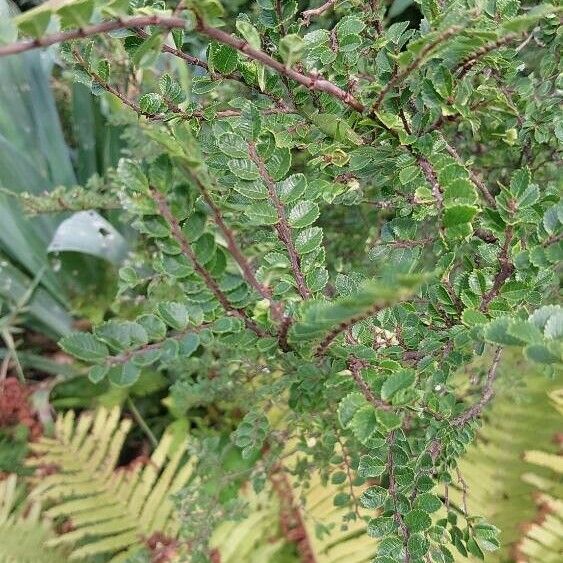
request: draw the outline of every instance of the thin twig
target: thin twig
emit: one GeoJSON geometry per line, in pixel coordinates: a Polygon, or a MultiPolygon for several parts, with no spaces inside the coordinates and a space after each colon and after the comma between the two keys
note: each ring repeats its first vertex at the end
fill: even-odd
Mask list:
{"type": "Polygon", "coordinates": [[[336,4],[338,0],[328,0],[323,4],[316,8],[303,11],[301,15],[303,23],[306,27],[310,25],[310,20],[315,17],[321,16],[323,14],[336,4]]]}
{"type": "Polygon", "coordinates": [[[513,235],[513,226],[508,226],[505,233],[505,239],[499,255],[500,268],[493,281],[493,285],[490,290],[483,295],[480,305],[479,310],[483,312],[486,312],[491,302],[498,294],[505,282],[512,274],[515,268],[509,257],[509,250],[513,235]]]}
{"type": "Polygon", "coordinates": [[[523,34],[511,33],[507,35],[484,45],[463,59],[458,65],[454,72],[458,72],[459,79],[465,76],[478,61],[481,58],[490,52],[503,46],[523,36],[521,35],[523,34]]]}
{"type": "Polygon", "coordinates": [[[186,20],[182,18],[151,15],[152,16],[138,16],[127,18],[119,18],[71,30],[58,32],[46,35],[40,38],[19,41],[2,46],[0,46],[0,57],[17,54],[23,52],[39,48],[43,48],[66,41],[71,40],[84,38],[121,29],[141,27],[152,25],[167,29],[180,28],[185,28],[186,24],[186,20]]]}
{"type": "Polygon", "coordinates": [[[158,445],[158,441],[150,428],[146,422],[143,418],[130,396],[126,400],[128,408],[129,409],[133,417],[141,429],[145,434],[154,450],[158,445]]]}
{"type": "Polygon", "coordinates": [[[415,70],[417,69],[428,55],[432,51],[441,43],[453,35],[459,32],[462,28],[459,26],[452,26],[441,33],[432,41],[425,46],[407,67],[393,76],[385,85],[380,92],[372,106],[372,111],[377,112],[388,92],[393,88],[400,83],[415,70]]]}
{"type": "Polygon", "coordinates": [[[267,188],[270,199],[275,208],[278,219],[277,223],[274,225],[279,239],[286,248],[295,280],[297,289],[300,295],[304,299],[308,299],[311,295],[307,287],[304,276],[301,270],[300,258],[293,242],[291,234],[291,229],[288,222],[284,206],[279,198],[274,180],[268,172],[262,159],[258,153],[253,143],[248,143],[249,154],[250,158],[257,166],[259,173],[267,188]]]}
{"type": "Polygon", "coordinates": [[[462,427],[470,421],[480,416],[483,409],[493,397],[494,393],[493,385],[496,378],[499,363],[501,358],[502,348],[498,347],[495,351],[492,364],[488,371],[479,401],[474,405],[459,415],[452,421],[452,425],[458,427],[462,427]]]}
{"type": "Polygon", "coordinates": [[[355,357],[351,357],[348,362],[348,368],[357,387],[361,391],[365,398],[374,408],[384,410],[390,410],[391,406],[386,402],[376,397],[372,390],[362,377],[361,371],[365,366],[364,362],[355,357]]]}
{"type": "Polygon", "coordinates": [[[233,306],[209,272],[199,261],[189,242],[183,233],[179,223],[172,213],[163,195],[153,188],[150,192],[152,198],[155,202],[161,215],[170,227],[172,236],[180,246],[184,255],[189,259],[198,275],[203,279],[206,285],[217,299],[225,311],[234,315],[243,320],[247,328],[251,329],[259,336],[265,336],[264,331],[249,317],[244,309],[240,309],[233,306]]]}

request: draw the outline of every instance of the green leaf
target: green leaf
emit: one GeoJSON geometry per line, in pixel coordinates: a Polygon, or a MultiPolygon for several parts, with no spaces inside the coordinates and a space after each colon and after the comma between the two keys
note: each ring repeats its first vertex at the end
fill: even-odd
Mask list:
{"type": "Polygon", "coordinates": [[[134,322],[126,321],[110,320],[94,328],[95,336],[104,341],[111,348],[119,352],[129,348],[132,348],[144,345],[148,343],[148,336],[144,328],[140,325],[134,322]]]}
{"type": "Polygon", "coordinates": [[[277,192],[280,199],[284,204],[292,203],[299,199],[304,194],[307,187],[307,182],[306,178],[303,174],[299,173],[297,174],[293,174],[277,184],[277,192]]]}
{"type": "Polygon", "coordinates": [[[219,150],[228,156],[237,159],[248,159],[248,147],[243,138],[235,133],[227,133],[229,132],[223,134],[218,138],[217,143],[219,150]]]}
{"type": "Polygon", "coordinates": [[[104,360],[109,354],[108,348],[102,343],[95,338],[92,334],[83,332],[74,332],[60,340],[59,344],[62,349],[69,354],[79,359],[89,362],[95,362],[104,360]]]}
{"type": "Polygon", "coordinates": [[[466,223],[470,223],[479,210],[475,205],[456,205],[455,206],[447,207],[444,211],[443,224],[446,228],[455,226],[466,223]]]}
{"type": "Polygon", "coordinates": [[[289,34],[282,37],[279,43],[279,52],[282,59],[285,63],[287,67],[291,67],[295,63],[299,61],[304,50],[305,44],[302,38],[296,34],[289,34]]]}
{"type": "Polygon", "coordinates": [[[255,180],[259,178],[259,172],[257,166],[251,160],[238,158],[236,159],[230,159],[227,164],[229,169],[234,175],[243,180],[255,180]]]}
{"type": "Polygon", "coordinates": [[[273,225],[279,222],[275,208],[268,202],[256,202],[244,208],[245,215],[254,223],[261,225],[273,225]]]}
{"type": "Polygon", "coordinates": [[[377,517],[370,520],[367,527],[367,532],[368,536],[375,538],[380,538],[384,537],[393,533],[396,528],[396,523],[392,517],[377,517]]]}
{"type": "Polygon", "coordinates": [[[320,214],[318,205],[314,202],[304,200],[296,204],[290,211],[288,215],[288,223],[294,228],[303,228],[308,226],[315,222],[319,215],[320,214]]]}
{"type": "Polygon", "coordinates": [[[354,392],[349,394],[340,401],[338,409],[338,416],[340,423],[343,428],[347,428],[351,422],[356,412],[367,404],[362,394],[358,392],[354,392]]]}
{"type": "Polygon", "coordinates": [[[363,455],[360,460],[357,472],[360,477],[365,478],[379,477],[386,469],[386,464],[381,465],[381,460],[370,455],[363,455]]]}
{"type": "Polygon", "coordinates": [[[118,387],[128,387],[134,384],[139,379],[140,373],[140,367],[131,362],[127,362],[121,366],[112,368],[109,373],[109,379],[112,384],[118,387]]]}
{"type": "Polygon", "coordinates": [[[385,381],[381,389],[381,396],[383,400],[389,400],[394,394],[400,390],[405,389],[413,385],[415,381],[415,372],[411,369],[403,369],[398,372],[390,374],[385,381]]]}
{"type": "Polygon", "coordinates": [[[37,9],[26,12],[14,18],[14,21],[23,34],[38,38],[44,35],[50,22],[52,14],[51,10],[47,8],[48,9],[37,9]]]}
{"type": "Polygon", "coordinates": [[[95,365],[90,368],[88,372],[88,378],[92,383],[97,384],[105,378],[108,373],[110,369],[108,365],[95,365]]]}
{"type": "Polygon", "coordinates": [[[231,47],[223,44],[211,43],[209,47],[208,62],[210,64],[211,70],[215,70],[223,74],[230,74],[237,68],[238,56],[237,51],[231,47]]]}
{"type": "Polygon", "coordinates": [[[518,345],[521,343],[520,339],[510,335],[509,328],[511,321],[510,317],[500,317],[490,322],[484,329],[484,337],[487,341],[495,344],[512,346],[510,345],[518,345]]]}
{"type": "Polygon", "coordinates": [[[304,255],[314,251],[321,245],[323,238],[323,230],[319,227],[311,227],[300,231],[295,240],[295,246],[299,254],[304,255]]]}
{"type": "Polygon", "coordinates": [[[63,29],[71,27],[82,27],[87,25],[92,17],[94,8],[94,0],[76,0],[71,4],[63,6],[57,10],[57,14],[60,16],[61,22],[61,26],[63,29]]]}
{"type": "Polygon", "coordinates": [[[144,328],[147,334],[149,341],[159,341],[165,338],[167,330],[164,322],[159,318],[155,315],[151,314],[145,314],[137,318],[136,322],[144,328]]]}
{"type": "Polygon", "coordinates": [[[379,508],[384,505],[388,497],[388,491],[384,488],[376,485],[369,488],[361,495],[360,500],[361,505],[365,508],[371,509],[375,509],[379,508]]]}
{"type": "Polygon", "coordinates": [[[238,124],[237,131],[246,141],[255,141],[261,133],[261,118],[260,113],[254,104],[247,101],[242,108],[240,118],[238,124]]]}
{"type": "Polygon", "coordinates": [[[411,511],[404,516],[404,520],[405,524],[408,528],[411,533],[415,533],[423,531],[427,529],[432,525],[432,521],[428,513],[420,509],[416,509],[411,511]]]}
{"type": "Polygon", "coordinates": [[[418,495],[414,504],[415,508],[423,511],[426,513],[431,513],[435,512],[441,508],[443,504],[439,497],[431,493],[425,493],[418,495]]]}
{"type": "Polygon", "coordinates": [[[184,304],[176,302],[162,302],[157,305],[157,313],[167,325],[176,330],[181,330],[185,329],[189,321],[187,308],[184,304]]]}
{"type": "Polygon", "coordinates": [[[258,31],[252,24],[247,21],[240,19],[236,20],[236,28],[249,45],[255,49],[260,50],[261,46],[261,40],[260,35],[258,31]]]}

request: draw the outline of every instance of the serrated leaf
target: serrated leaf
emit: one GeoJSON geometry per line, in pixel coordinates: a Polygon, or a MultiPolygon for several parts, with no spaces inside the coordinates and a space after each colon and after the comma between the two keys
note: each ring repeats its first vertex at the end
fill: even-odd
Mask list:
{"type": "Polygon", "coordinates": [[[235,133],[231,133],[227,132],[222,134],[217,141],[218,148],[226,155],[235,159],[248,159],[248,147],[243,138],[235,133]]]}
{"type": "Polygon", "coordinates": [[[211,68],[223,74],[231,74],[237,67],[238,55],[236,50],[227,45],[215,43],[211,43],[209,47],[208,63],[210,64],[211,68]]]}
{"type": "Polygon", "coordinates": [[[390,374],[385,381],[381,389],[381,396],[383,400],[388,400],[398,391],[409,387],[413,385],[415,381],[415,372],[411,369],[404,369],[394,373],[390,374]]]}
{"type": "Polygon", "coordinates": [[[243,180],[255,180],[259,178],[259,172],[257,166],[251,160],[245,159],[237,158],[228,160],[227,164],[229,169],[234,175],[243,180]]]}
{"type": "Polygon", "coordinates": [[[427,529],[432,525],[432,521],[428,513],[420,509],[416,509],[411,511],[404,516],[404,520],[405,524],[408,528],[411,533],[415,533],[423,531],[427,529]]]}
{"type": "Polygon", "coordinates": [[[245,215],[254,223],[261,225],[273,225],[279,222],[275,208],[268,202],[257,202],[245,207],[244,211],[245,215]]]}
{"type": "Polygon", "coordinates": [[[186,328],[189,320],[187,307],[183,303],[175,302],[162,302],[157,305],[157,313],[167,325],[176,330],[182,330],[186,328]]]}
{"type": "Polygon", "coordinates": [[[277,184],[277,192],[280,199],[284,204],[292,203],[299,199],[304,194],[307,187],[307,182],[306,178],[303,174],[299,173],[297,174],[293,174],[277,184]]]}
{"type": "Polygon", "coordinates": [[[443,225],[447,228],[454,227],[466,223],[470,223],[479,210],[475,205],[454,205],[446,208],[444,211],[443,220],[443,225]]]}
{"type": "Polygon", "coordinates": [[[106,345],[96,339],[93,334],[82,332],[74,332],[60,340],[59,344],[62,349],[69,354],[79,359],[89,362],[103,361],[109,355],[109,351],[106,345]]]}
{"type": "Polygon", "coordinates": [[[288,223],[294,228],[303,228],[308,226],[315,222],[319,215],[320,214],[318,205],[314,202],[304,200],[296,204],[290,211],[288,215],[288,223]]]}
{"type": "Polygon", "coordinates": [[[321,245],[323,238],[323,230],[319,227],[311,227],[300,231],[295,240],[295,246],[299,254],[304,255],[314,251],[321,245]]]}
{"type": "Polygon", "coordinates": [[[361,495],[360,500],[361,505],[365,508],[371,509],[375,509],[379,508],[384,505],[388,497],[388,492],[385,488],[378,486],[373,486],[368,489],[361,495]]]}

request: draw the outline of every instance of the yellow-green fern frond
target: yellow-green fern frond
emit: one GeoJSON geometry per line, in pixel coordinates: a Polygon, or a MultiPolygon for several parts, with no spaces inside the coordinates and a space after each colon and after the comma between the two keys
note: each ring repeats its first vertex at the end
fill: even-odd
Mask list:
{"type": "MultiPolygon", "coordinates": [[[[343,517],[350,511],[346,508],[334,506],[334,495],[347,489],[348,484],[340,486],[329,483],[324,485],[317,471],[311,474],[307,488],[301,489],[297,479],[284,469],[280,469],[270,477],[271,486],[255,498],[251,493],[244,495],[251,508],[248,518],[240,522],[228,522],[221,525],[212,537],[211,545],[219,552],[222,563],[277,563],[280,559],[280,551],[287,542],[294,543],[300,555],[288,559],[288,555],[281,556],[283,561],[313,561],[317,563],[366,563],[372,561],[376,550],[375,541],[366,534],[366,522],[361,518],[344,524],[343,517]]],[[[359,496],[361,489],[354,491],[359,496]]]]}
{"type": "MultiPolygon", "coordinates": [[[[476,441],[459,464],[461,474],[467,485],[467,501],[470,514],[481,514],[501,529],[501,548],[498,552],[486,554],[486,560],[492,562],[514,562],[519,549],[522,554],[522,538],[529,536],[530,525],[537,517],[538,509],[534,501],[549,495],[555,500],[562,497],[553,488],[555,479],[549,478],[549,469],[545,466],[560,467],[561,457],[542,452],[553,446],[553,438],[561,429],[561,413],[549,407],[548,397],[556,384],[547,378],[532,366],[507,355],[505,359],[505,373],[525,373],[526,389],[521,392],[522,400],[515,400],[509,385],[502,386],[502,379],[498,381],[497,396],[485,414],[486,419],[476,441]],[[541,461],[545,467],[531,475],[528,460],[541,461]],[[541,453],[532,451],[542,449],[541,453]]],[[[450,500],[460,508],[463,504],[460,483],[455,483],[455,487],[450,488],[450,500]]],[[[526,563],[545,563],[551,560],[539,553],[535,554],[528,543],[529,553],[526,563]]],[[[468,560],[454,552],[460,562],[468,560]]],[[[554,504],[550,502],[552,506],[559,506],[559,500],[554,504]]],[[[545,524],[553,522],[550,516],[545,524]]],[[[563,560],[560,553],[556,561],[563,560]]]]}
{"type": "MultiPolygon", "coordinates": [[[[517,544],[514,551],[516,561],[524,563],[530,561],[545,563],[557,563],[563,560],[563,460],[562,451],[553,453],[537,450],[529,450],[524,453],[524,460],[536,466],[534,471],[525,473],[522,478],[527,483],[537,489],[534,495],[534,501],[537,507],[537,512],[535,518],[522,526],[525,535],[517,544]]],[[[563,416],[563,388],[551,392],[550,396],[558,412],[563,416]]]]}
{"type": "Polygon", "coordinates": [[[43,478],[31,493],[31,497],[52,505],[45,513],[50,517],[66,517],[72,522],[73,530],[47,541],[50,546],[74,544],[69,560],[80,559],[100,554],[114,555],[113,561],[121,560],[128,549],[157,532],[175,538],[178,532],[178,522],[174,517],[171,496],[184,486],[191,476],[192,466],[184,461],[186,444],[178,446],[171,433],[166,432],[146,465],[138,464],[131,468],[115,468],[125,438],[131,426],[131,421],[121,418],[120,408],[108,409],[102,408],[94,413],[84,413],[76,422],[74,413],[70,411],[56,420],[54,438],[43,438],[31,447],[37,456],[32,461],[33,465],[57,466],[58,472],[43,478]]]}
{"type": "Polygon", "coordinates": [[[64,552],[54,549],[46,549],[45,544],[54,534],[49,522],[41,518],[41,508],[39,502],[34,502],[17,507],[17,476],[12,474],[0,482],[0,563],[60,563],[65,560],[64,552]]]}

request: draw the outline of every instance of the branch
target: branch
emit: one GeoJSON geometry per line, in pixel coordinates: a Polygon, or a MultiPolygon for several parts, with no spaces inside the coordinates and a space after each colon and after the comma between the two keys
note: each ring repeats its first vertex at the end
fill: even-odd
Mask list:
{"type": "Polygon", "coordinates": [[[389,478],[389,484],[388,489],[393,505],[394,520],[399,529],[402,536],[405,550],[404,563],[410,563],[410,553],[408,548],[409,532],[403,520],[401,513],[398,508],[397,501],[397,495],[394,465],[394,460],[392,450],[395,440],[395,430],[389,436],[388,445],[389,447],[387,463],[387,470],[389,478]]]}
{"type": "Polygon", "coordinates": [[[19,41],[6,45],[0,47],[0,57],[16,54],[38,48],[43,48],[70,40],[78,39],[122,29],[141,27],[152,25],[158,26],[166,29],[181,28],[185,28],[186,24],[186,20],[178,17],[166,17],[153,15],[151,16],[139,16],[127,18],[120,18],[82,27],[77,29],[53,33],[40,38],[19,41]]]}
{"type": "Polygon", "coordinates": [[[494,393],[493,385],[496,378],[497,371],[501,356],[502,348],[498,347],[495,351],[492,365],[488,371],[482,392],[481,397],[477,403],[458,416],[453,420],[452,425],[458,427],[463,427],[468,422],[480,416],[483,409],[493,397],[494,393]]]}
{"type": "Polygon", "coordinates": [[[384,401],[376,397],[371,389],[361,375],[361,371],[364,366],[363,362],[357,358],[353,357],[348,361],[348,368],[350,371],[356,385],[362,393],[364,397],[374,408],[384,410],[390,410],[391,406],[384,401]]]}
{"type": "Polygon", "coordinates": [[[433,41],[426,45],[406,68],[392,77],[385,85],[379,94],[372,106],[372,111],[377,112],[388,92],[398,84],[402,82],[409,74],[418,68],[428,54],[433,50],[441,43],[453,35],[459,32],[462,28],[459,26],[452,26],[438,35],[433,41]]]}
{"type": "Polygon", "coordinates": [[[315,356],[319,357],[325,354],[328,348],[335,338],[347,330],[353,325],[374,315],[383,308],[379,305],[374,305],[369,309],[361,314],[351,318],[346,321],[342,322],[328,333],[318,346],[315,352],[315,356]]]}
{"type": "Polygon", "coordinates": [[[480,311],[485,312],[488,308],[491,302],[498,294],[505,281],[511,276],[514,271],[515,267],[509,259],[509,251],[510,245],[513,235],[513,226],[508,226],[505,233],[505,240],[499,255],[499,262],[501,266],[493,282],[493,285],[490,290],[483,295],[479,309],[480,311]]]}
{"type": "Polygon", "coordinates": [[[466,75],[477,62],[481,58],[490,52],[503,46],[523,36],[523,34],[511,33],[507,35],[484,45],[463,59],[454,70],[454,73],[459,71],[458,77],[461,78],[466,75]]]}
{"type": "Polygon", "coordinates": [[[438,209],[441,209],[443,205],[443,195],[437,179],[437,176],[431,164],[426,158],[422,156],[418,156],[417,161],[422,170],[425,177],[431,186],[432,188],[432,193],[436,200],[437,205],[438,209]]]}
{"type": "Polygon", "coordinates": [[[270,199],[274,206],[278,217],[278,222],[274,225],[279,239],[283,244],[287,250],[292,270],[297,286],[297,290],[303,299],[309,299],[310,293],[301,270],[300,260],[293,242],[291,234],[291,230],[286,216],[285,209],[278,196],[275,183],[266,168],[253,143],[248,143],[249,154],[250,158],[257,166],[261,177],[267,187],[270,199]]]}
{"type": "Polygon", "coordinates": [[[287,67],[281,62],[276,60],[264,52],[250,46],[246,41],[219,29],[209,26],[201,20],[198,20],[196,30],[202,34],[220,43],[230,46],[239,51],[248,57],[259,62],[273,69],[279,74],[291,79],[314,91],[325,92],[332,96],[337,98],[360,113],[365,110],[365,106],[349,93],[331,82],[323,78],[318,75],[301,73],[296,70],[287,67]]]}
{"type": "Polygon", "coordinates": [[[314,9],[304,10],[301,15],[303,23],[306,27],[310,25],[311,18],[320,16],[327,11],[336,4],[338,0],[327,0],[324,4],[314,9]]]}
{"type": "Polygon", "coordinates": [[[214,221],[225,238],[229,251],[241,269],[243,276],[249,285],[255,289],[261,297],[270,301],[274,315],[279,319],[281,311],[278,305],[273,301],[271,292],[269,288],[258,281],[253,270],[237,244],[232,230],[226,225],[221,212],[213,200],[206,186],[197,175],[188,174],[193,179],[202,194],[203,199],[211,209],[214,221]]]}
{"type": "Polygon", "coordinates": [[[150,194],[152,198],[155,202],[161,215],[166,221],[171,229],[172,236],[180,246],[184,255],[189,259],[195,270],[204,281],[206,285],[215,296],[226,312],[230,313],[244,321],[245,325],[259,336],[265,336],[264,331],[250,318],[244,310],[234,307],[220,288],[209,272],[198,260],[186,237],[183,233],[177,219],[175,218],[167,204],[163,195],[152,188],[150,194]]]}

